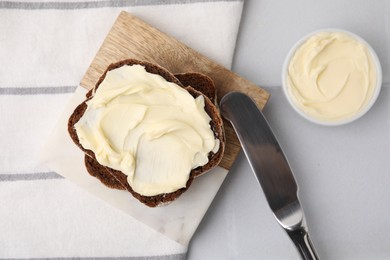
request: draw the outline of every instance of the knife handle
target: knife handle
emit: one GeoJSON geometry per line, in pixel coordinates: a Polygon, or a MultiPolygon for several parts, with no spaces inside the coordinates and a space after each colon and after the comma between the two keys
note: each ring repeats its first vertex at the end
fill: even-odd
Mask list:
{"type": "Polygon", "coordinates": [[[290,237],[294,243],[297,249],[300,254],[302,259],[307,260],[315,260],[319,259],[317,253],[316,253],[311,241],[306,227],[302,226],[294,230],[287,230],[287,232],[290,237]]]}

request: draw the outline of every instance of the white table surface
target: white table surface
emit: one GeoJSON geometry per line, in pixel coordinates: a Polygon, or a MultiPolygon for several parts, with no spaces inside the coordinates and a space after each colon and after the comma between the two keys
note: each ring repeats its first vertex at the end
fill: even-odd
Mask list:
{"type": "MultiPolygon", "coordinates": [[[[390,2],[385,0],[366,1],[362,0],[292,1],[287,0],[267,1],[246,0],[240,30],[233,69],[237,73],[268,90],[272,95],[264,112],[279,140],[292,167],[300,189],[299,194],[308,223],[311,237],[321,259],[390,259],[390,75],[389,71],[390,57],[390,2]],[[314,30],[330,27],[349,30],[359,35],[368,41],[376,51],[382,64],[383,76],[383,87],[377,102],[365,116],[354,122],[343,126],[327,127],[313,124],[300,117],[289,105],[282,92],[280,76],[283,60],[289,49],[300,37],[314,30]]],[[[243,154],[241,153],[194,236],[189,249],[188,259],[299,259],[296,250],[284,231],[276,222],[266,202],[263,194],[243,154]]]]}

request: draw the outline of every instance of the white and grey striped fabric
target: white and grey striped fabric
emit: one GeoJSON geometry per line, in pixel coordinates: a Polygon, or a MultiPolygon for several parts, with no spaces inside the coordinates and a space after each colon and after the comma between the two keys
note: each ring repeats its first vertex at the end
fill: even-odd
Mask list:
{"type": "Polygon", "coordinates": [[[0,258],[22,259],[27,258],[45,259],[50,258],[81,259],[103,258],[108,259],[185,259],[187,246],[174,243],[161,242],[161,235],[155,231],[143,236],[147,227],[130,225],[127,216],[84,191],[39,163],[37,157],[69,98],[73,93],[118,14],[123,10],[133,13],[142,19],[227,67],[231,65],[244,0],[161,0],[81,1],[69,0],[65,1],[0,1],[0,195],[0,258]],[[134,240],[134,234],[140,234],[138,239],[134,240]]]}

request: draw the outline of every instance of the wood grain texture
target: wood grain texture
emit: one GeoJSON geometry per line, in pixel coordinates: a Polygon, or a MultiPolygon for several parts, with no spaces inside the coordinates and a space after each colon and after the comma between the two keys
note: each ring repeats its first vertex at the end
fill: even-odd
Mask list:
{"type": "MultiPolygon", "coordinates": [[[[239,91],[247,94],[254,99],[261,110],[264,106],[269,98],[269,94],[264,90],[197,52],[175,39],[163,33],[134,16],[126,12],[121,12],[79,85],[87,89],[92,89],[101,75],[110,64],[122,60],[130,58],[151,62],[164,67],[168,70],[173,73],[198,72],[207,75],[214,80],[218,93],[218,100],[227,93],[233,91],[239,91]]],[[[227,140],[225,154],[220,166],[229,170],[240,150],[240,144],[231,125],[224,120],[226,139],[227,140]]]]}

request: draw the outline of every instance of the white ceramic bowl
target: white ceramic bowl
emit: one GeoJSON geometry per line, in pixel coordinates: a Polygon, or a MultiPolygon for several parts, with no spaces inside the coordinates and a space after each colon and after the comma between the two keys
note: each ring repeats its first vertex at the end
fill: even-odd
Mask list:
{"type": "Polygon", "coordinates": [[[317,124],[330,126],[341,125],[349,123],[356,120],[364,115],[373,105],[377,99],[382,85],[382,72],[380,63],[378,57],[375,52],[369,44],[363,39],[357,35],[348,31],[337,29],[322,29],[310,33],[301,38],[291,49],[286,57],[283,65],[282,74],[282,78],[283,90],[286,97],[288,101],[295,111],[303,117],[308,120],[312,122],[317,124]],[[366,46],[374,64],[376,68],[376,83],[374,91],[372,96],[367,105],[353,115],[347,118],[341,120],[335,121],[329,121],[321,120],[310,115],[301,110],[297,105],[293,99],[289,90],[288,81],[288,69],[290,62],[294,55],[297,49],[310,38],[315,35],[322,32],[336,32],[345,34],[356,40],[366,46]]]}

